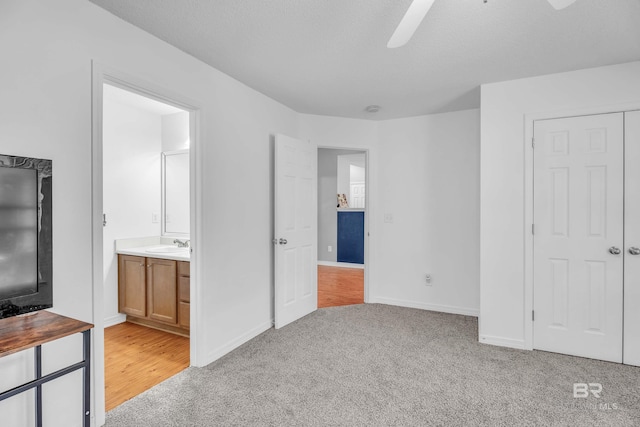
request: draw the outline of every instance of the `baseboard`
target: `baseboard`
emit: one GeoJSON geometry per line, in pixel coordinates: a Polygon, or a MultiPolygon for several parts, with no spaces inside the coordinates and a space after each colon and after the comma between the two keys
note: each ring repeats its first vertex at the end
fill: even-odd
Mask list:
{"type": "Polygon", "coordinates": [[[104,328],[110,327],[118,324],[123,323],[126,321],[126,315],[122,314],[118,314],[104,319],[104,328]]]}
{"type": "Polygon", "coordinates": [[[485,344],[503,347],[507,347],[517,349],[526,349],[525,342],[524,340],[517,340],[508,338],[492,336],[484,335],[479,335],[479,342],[485,344]]]}
{"type": "Polygon", "coordinates": [[[223,345],[215,349],[208,354],[208,360],[200,366],[205,366],[225,355],[238,347],[270,329],[274,324],[270,321],[262,323],[258,326],[235,338],[223,345]]]}
{"type": "Polygon", "coordinates": [[[377,303],[398,306],[410,308],[414,308],[438,312],[478,317],[479,313],[479,309],[444,305],[432,304],[411,301],[380,297],[376,297],[371,299],[370,303],[377,303]]]}
{"type": "Polygon", "coordinates": [[[349,268],[364,269],[364,264],[348,263],[343,262],[323,261],[318,260],[317,265],[329,266],[336,267],[349,268]]]}

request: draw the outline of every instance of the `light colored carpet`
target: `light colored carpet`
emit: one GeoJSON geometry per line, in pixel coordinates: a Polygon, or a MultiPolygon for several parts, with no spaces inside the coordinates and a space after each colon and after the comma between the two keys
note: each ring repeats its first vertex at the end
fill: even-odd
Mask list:
{"type": "Polygon", "coordinates": [[[477,342],[477,322],[475,318],[374,304],[322,309],[280,330],[270,330],[205,368],[190,368],[107,413],[108,427],[183,426],[459,426],[485,425],[489,426],[556,425],[640,426],[640,368],[537,351],[523,351],[484,345],[477,342]],[[573,383],[602,383],[602,397],[573,398],[573,383]]]}

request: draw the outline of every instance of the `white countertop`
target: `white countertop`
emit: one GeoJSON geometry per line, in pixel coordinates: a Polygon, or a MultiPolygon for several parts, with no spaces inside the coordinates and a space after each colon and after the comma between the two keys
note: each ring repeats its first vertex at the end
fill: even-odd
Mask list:
{"type": "Polygon", "coordinates": [[[154,245],[150,246],[146,246],[134,248],[119,249],[115,250],[117,254],[131,255],[135,256],[182,261],[190,262],[190,248],[186,248],[185,250],[178,252],[148,252],[160,248],[165,248],[169,245],[154,245]]]}
{"type": "MultiPolygon", "coordinates": [[[[151,237],[124,239],[119,239],[115,241],[115,252],[118,254],[164,259],[190,262],[190,257],[191,249],[187,248],[177,251],[172,251],[178,248],[173,242],[174,237],[159,237],[153,236],[151,237]]],[[[188,238],[178,238],[183,241],[188,238]]]]}

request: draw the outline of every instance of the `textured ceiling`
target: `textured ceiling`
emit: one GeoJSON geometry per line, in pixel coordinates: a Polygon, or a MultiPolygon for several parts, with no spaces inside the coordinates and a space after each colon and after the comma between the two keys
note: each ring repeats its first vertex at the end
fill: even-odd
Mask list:
{"type": "Polygon", "coordinates": [[[89,0],[94,3],[299,112],[356,118],[387,119],[479,107],[479,84],[640,60],[640,0],[580,0],[566,9],[557,12],[544,0],[464,0],[437,0],[409,43],[399,49],[387,49],[385,45],[410,4],[409,0],[89,0]],[[382,107],[378,113],[365,113],[364,107],[375,103],[382,107]]]}

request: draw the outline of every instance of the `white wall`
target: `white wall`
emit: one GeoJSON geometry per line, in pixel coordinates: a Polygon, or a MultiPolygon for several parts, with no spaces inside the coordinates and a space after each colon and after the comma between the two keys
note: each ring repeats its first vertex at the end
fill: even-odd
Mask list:
{"type": "Polygon", "coordinates": [[[152,223],[152,214],[157,213],[159,218],[161,203],[161,122],[163,116],[122,104],[105,97],[103,109],[103,211],[107,217],[107,226],[103,228],[104,310],[105,325],[119,323],[125,317],[118,312],[117,257],[115,253],[115,239],[151,236],[160,236],[160,222],[152,223]]]}
{"type": "Polygon", "coordinates": [[[525,223],[525,150],[530,148],[530,142],[525,141],[525,114],[554,113],[560,116],[580,110],[608,107],[640,102],[640,62],[625,64],[491,84],[482,86],[481,116],[481,273],[480,336],[481,342],[521,348],[528,347],[525,337],[530,334],[525,330],[530,327],[530,312],[525,312],[525,275],[524,271],[525,237],[531,225],[525,223]]]}
{"type": "Polygon", "coordinates": [[[479,110],[468,110],[459,112],[384,121],[379,123],[378,159],[378,187],[370,189],[378,201],[379,209],[375,218],[379,226],[376,260],[378,264],[374,299],[379,302],[477,316],[479,304],[479,160],[479,110]],[[393,223],[384,223],[384,214],[392,214],[393,223]],[[432,277],[431,285],[427,287],[425,277],[428,272],[432,277]]]}
{"type": "Polygon", "coordinates": [[[337,183],[337,154],[340,150],[318,149],[318,247],[317,252],[319,261],[337,262],[337,199],[336,195],[337,183]],[[332,246],[332,252],[328,252],[328,246],[332,246]]]}
{"type": "MultiPolygon", "coordinates": [[[[195,303],[199,322],[197,360],[203,365],[271,326],[272,238],[271,134],[280,132],[296,136],[298,116],[291,110],[84,0],[5,0],[0,3],[0,48],[4,65],[0,69],[0,153],[53,159],[53,210],[54,312],[102,325],[102,307],[92,307],[92,128],[91,106],[92,92],[92,60],[192,100],[200,109],[200,138],[202,145],[197,155],[202,167],[202,196],[198,203],[206,220],[201,224],[199,246],[196,250],[200,263],[201,296],[195,303]]],[[[80,426],[80,374],[58,380],[46,388],[44,401],[46,413],[45,426],[80,426]]],[[[102,332],[99,328],[94,331],[93,378],[97,386],[92,396],[99,425],[103,422],[103,377],[102,332]]],[[[80,338],[74,337],[44,349],[47,366],[75,362],[80,354],[80,338]]],[[[16,397],[2,404],[3,425],[25,426],[23,415],[32,412],[31,399],[16,397]]],[[[8,373],[30,372],[29,357],[27,352],[0,360],[0,373],[8,373]]]]}
{"type": "Polygon", "coordinates": [[[369,155],[367,193],[369,208],[367,215],[367,227],[370,252],[366,260],[369,289],[368,301],[473,315],[477,315],[479,304],[479,110],[468,111],[377,122],[362,120],[305,115],[300,115],[299,135],[322,147],[337,147],[367,149],[369,155]],[[424,277],[427,272],[433,275],[432,286],[426,287],[424,277]],[[394,223],[384,223],[384,213],[393,213],[394,223]]]}
{"type": "Polygon", "coordinates": [[[349,207],[353,207],[352,200],[350,192],[351,188],[350,184],[354,179],[352,176],[352,166],[357,166],[361,168],[362,174],[360,181],[364,181],[364,172],[366,157],[364,153],[359,153],[355,154],[345,154],[338,156],[337,185],[337,194],[345,194],[346,196],[349,207]]]}
{"type": "Polygon", "coordinates": [[[189,139],[189,112],[180,112],[178,113],[162,115],[162,151],[174,151],[188,149],[190,144],[189,139]]]}

